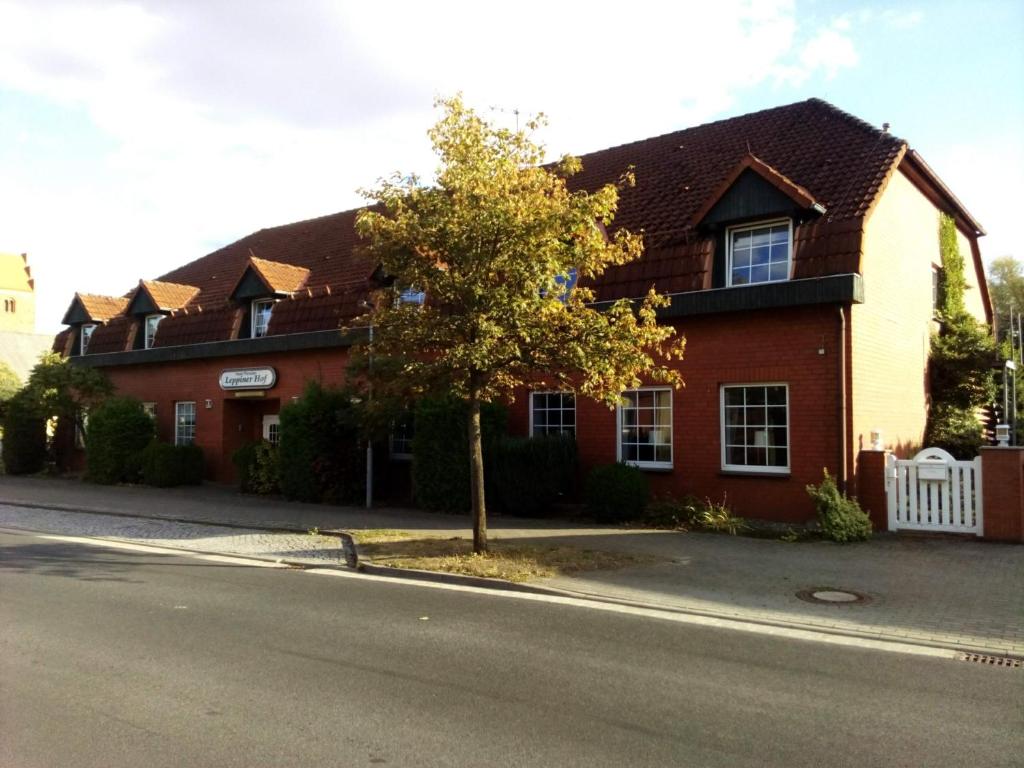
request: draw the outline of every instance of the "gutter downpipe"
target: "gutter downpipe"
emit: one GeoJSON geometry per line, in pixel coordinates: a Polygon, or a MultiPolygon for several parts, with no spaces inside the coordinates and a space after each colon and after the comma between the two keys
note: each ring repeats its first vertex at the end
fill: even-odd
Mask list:
{"type": "Polygon", "coordinates": [[[841,303],[838,307],[839,313],[839,349],[838,353],[839,363],[838,369],[839,383],[838,394],[840,438],[839,455],[838,485],[841,492],[846,493],[848,480],[847,471],[847,412],[848,408],[847,399],[846,374],[846,320],[844,307],[841,303]]]}

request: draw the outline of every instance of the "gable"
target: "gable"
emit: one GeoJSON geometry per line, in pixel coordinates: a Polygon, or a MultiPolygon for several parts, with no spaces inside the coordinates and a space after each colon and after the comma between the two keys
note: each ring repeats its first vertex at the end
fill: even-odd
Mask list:
{"type": "Polygon", "coordinates": [[[142,315],[155,314],[160,312],[160,308],[156,306],[149,294],[140,286],[133,296],[126,311],[127,315],[142,315]]]}
{"type": "Polygon", "coordinates": [[[62,320],[62,324],[67,325],[73,325],[92,322],[92,319],[86,310],[81,300],[76,296],[69,307],[62,320]]]}
{"type": "Polygon", "coordinates": [[[274,292],[250,264],[246,269],[230,297],[231,299],[243,301],[263,297],[272,296],[274,292]]]}
{"type": "Polygon", "coordinates": [[[701,221],[704,226],[712,227],[731,222],[756,220],[778,216],[795,217],[805,209],[776,187],[754,172],[747,168],[711,208],[701,221]]]}

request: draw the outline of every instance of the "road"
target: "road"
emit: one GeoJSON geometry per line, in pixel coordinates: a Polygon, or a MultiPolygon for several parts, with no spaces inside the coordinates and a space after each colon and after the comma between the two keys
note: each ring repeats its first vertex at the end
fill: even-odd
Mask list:
{"type": "Polygon", "coordinates": [[[193,559],[185,556],[108,549],[23,534],[0,533],[0,765],[18,768],[49,766],[549,766],[1019,766],[1024,764],[1024,671],[680,624],[646,617],[504,597],[193,559]]]}

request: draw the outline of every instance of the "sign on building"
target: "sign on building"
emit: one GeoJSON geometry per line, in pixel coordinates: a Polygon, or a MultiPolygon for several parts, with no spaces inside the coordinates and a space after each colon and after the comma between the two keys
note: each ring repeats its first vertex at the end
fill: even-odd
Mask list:
{"type": "Polygon", "coordinates": [[[221,373],[219,381],[220,388],[224,390],[239,390],[268,389],[273,387],[276,382],[276,372],[274,368],[268,367],[236,369],[225,370],[221,373]]]}

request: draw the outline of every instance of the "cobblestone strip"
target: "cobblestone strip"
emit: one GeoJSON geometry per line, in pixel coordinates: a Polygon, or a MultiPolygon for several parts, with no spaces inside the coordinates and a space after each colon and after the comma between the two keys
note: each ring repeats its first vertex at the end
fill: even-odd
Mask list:
{"type": "Polygon", "coordinates": [[[335,536],[316,535],[241,529],[164,520],[157,520],[20,507],[12,505],[0,505],[0,526],[48,533],[97,537],[213,553],[279,559],[313,565],[345,564],[341,540],[335,536]]]}

